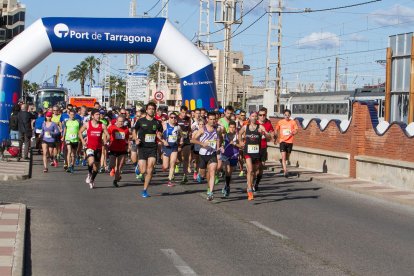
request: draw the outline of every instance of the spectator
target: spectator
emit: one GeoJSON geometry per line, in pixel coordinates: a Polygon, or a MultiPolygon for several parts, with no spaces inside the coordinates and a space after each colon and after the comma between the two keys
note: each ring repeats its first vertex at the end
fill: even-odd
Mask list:
{"type": "Polygon", "coordinates": [[[32,129],[32,123],[35,118],[35,117],[32,113],[28,112],[28,107],[25,103],[21,105],[21,110],[18,114],[18,128],[20,136],[20,151],[24,159],[27,160],[29,159],[28,155],[30,143],[30,138],[31,140],[33,130],[32,129]]]}
{"type": "Polygon", "coordinates": [[[12,112],[9,123],[10,133],[10,139],[13,140],[20,140],[20,135],[18,125],[18,114],[20,111],[20,106],[18,105],[14,105],[12,109],[12,112]]]}

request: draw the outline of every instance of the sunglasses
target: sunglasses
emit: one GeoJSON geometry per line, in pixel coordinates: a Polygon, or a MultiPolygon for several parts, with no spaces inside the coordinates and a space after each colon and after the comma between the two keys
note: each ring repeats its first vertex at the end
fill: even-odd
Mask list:
{"type": "Polygon", "coordinates": [[[266,114],[259,114],[259,116],[266,116],[266,114]]]}
{"type": "Polygon", "coordinates": [[[176,119],[178,117],[174,116],[171,116],[168,118],[172,119],[176,119]]]}

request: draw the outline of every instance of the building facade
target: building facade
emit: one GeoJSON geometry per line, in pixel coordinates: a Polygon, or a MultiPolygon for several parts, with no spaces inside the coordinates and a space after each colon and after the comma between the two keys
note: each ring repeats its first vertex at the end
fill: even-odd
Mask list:
{"type": "Polygon", "coordinates": [[[0,0],[1,23],[0,26],[0,49],[2,48],[10,41],[24,30],[25,22],[25,16],[26,10],[25,6],[16,0],[0,0]]]}

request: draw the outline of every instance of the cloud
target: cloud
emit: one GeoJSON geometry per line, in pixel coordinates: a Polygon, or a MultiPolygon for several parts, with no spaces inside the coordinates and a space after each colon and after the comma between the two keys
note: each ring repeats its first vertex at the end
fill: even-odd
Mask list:
{"type": "Polygon", "coordinates": [[[359,42],[365,42],[369,40],[364,36],[360,34],[353,34],[351,35],[350,35],[349,39],[350,41],[359,42]]]}
{"type": "Polygon", "coordinates": [[[304,49],[330,49],[334,48],[339,47],[340,43],[340,39],[337,35],[330,32],[319,32],[317,33],[312,33],[309,35],[302,38],[298,41],[297,41],[299,48],[304,49]]]}
{"type": "Polygon", "coordinates": [[[373,12],[370,16],[373,21],[377,24],[381,26],[386,26],[399,24],[406,23],[414,21],[414,9],[402,5],[396,4],[389,9],[385,10],[378,10],[373,12]]]}

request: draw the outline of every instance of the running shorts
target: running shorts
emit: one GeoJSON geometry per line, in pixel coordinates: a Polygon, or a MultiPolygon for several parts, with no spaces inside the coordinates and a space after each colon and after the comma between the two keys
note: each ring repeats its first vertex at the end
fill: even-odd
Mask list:
{"type": "Polygon", "coordinates": [[[281,142],[280,145],[280,152],[282,152],[291,153],[293,148],[293,143],[291,143],[281,142]]]}
{"type": "Polygon", "coordinates": [[[218,163],[217,159],[217,155],[215,153],[211,155],[200,155],[199,158],[199,168],[202,169],[206,169],[209,164],[214,163],[218,163]]]}
{"type": "Polygon", "coordinates": [[[95,162],[99,162],[101,158],[102,153],[102,149],[98,149],[94,150],[89,148],[87,148],[85,152],[86,152],[87,158],[92,157],[94,157],[95,161],[95,162]]]}
{"type": "Polygon", "coordinates": [[[138,147],[138,159],[141,160],[148,160],[150,158],[157,158],[157,149],[155,148],[142,147],[138,147]]]}

